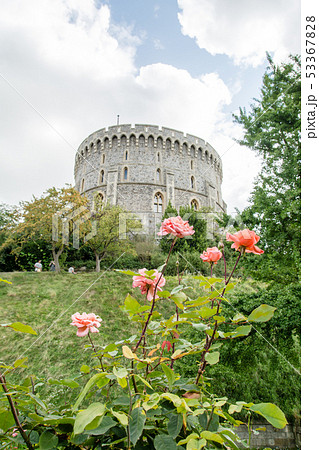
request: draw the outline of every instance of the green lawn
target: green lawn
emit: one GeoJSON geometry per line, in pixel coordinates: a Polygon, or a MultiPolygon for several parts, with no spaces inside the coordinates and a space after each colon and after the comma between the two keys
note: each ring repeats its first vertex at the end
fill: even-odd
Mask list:
{"type": "MultiPolygon", "coordinates": [[[[128,292],[143,301],[138,289],[132,289],[132,277],[115,272],[83,273],[74,275],[66,273],[56,274],[48,272],[37,273],[31,272],[21,273],[0,273],[0,278],[10,280],[13,284],[0,283],[0,323],[21,322],[30,326],[37,332],[37,336],[15,332],[10,328],[0,327],[0,362],[11,365],[19,358],[28,357],[28,367],[16,370],[14,374],[7,377],[12,381],[34,374],[38,377],[71,378],[79,375],[81,364],[92,365],[91,350],[84,347],[89,343],[86,337],[80,338],[76,336],[76,328],[70,325],[71,315],[77,312],[93,312],[103,318],[99,332],[92,336],[97,345],[105,345],[137,333],[139,329],[127,319],[127,315],[120,308],[128,292]]],[[[187,275],[183,280],[183,284],[190,287],[187,291],[191,299],[204,292],[198,286],[200,282],[187,275]]],[[[159,310],[167,317],[175,311],[175,305],[168,304],[166,299],[159,303],[159,310]]],[[[50,386],[49,398],[55,402],[66,391],[58,386],[50,386]]],[[[252,291],[256,288],[254,282],[250,281],[236,287],[239,293],[244,289],[252,291]]],[[[165,289],[171,290],[177,283],[176,278],[168,277],[165,289]]],[[[45,397],[49,393],[45,390],[45,397]]]]}

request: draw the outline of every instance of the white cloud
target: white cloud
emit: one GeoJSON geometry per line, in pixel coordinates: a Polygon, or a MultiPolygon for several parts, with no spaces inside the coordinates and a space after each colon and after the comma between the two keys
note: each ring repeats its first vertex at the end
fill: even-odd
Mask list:
{"type": "MultiPolygon", "coordinates": [[[[146,123],[166,126],[199,136],[211,143],[221,155],[233,143],[229,137],[237,133],[230,119],[223,112],[223,107],[231,103],[232,93],[216,73],[209,73],[195,79],[186,71],[164,64],[153,64],[137,69],[134,64],[135,50],[140,41],[129,28],[114,27],[110,22],[110,12],[108,7],[96,8],[93,0],[40,0],[18,1],[3,0],[0,21],[0,72],[4,78],[0,78],[0,95],[5,108],[0,113],[0,202],[16,204],[21,200],[30,200],[33,193],[37,196],[50,186],[61,186],[66,182],[73,183],[73,165],[75,151],[83,139],[95,130],[116,123],[116,115],[119,114],[121,123],[146,123]]],[[[231,211],[236,206],[243,207],[250,190],[243,150],[235,148],[225,154],[223,193],[231,211]]]]}
{"type": "Polygon", "coordinates": [[[278,62],[283,60],[291,53],[300,52],[300,1],[272,0],[263,1],[249,0],[178,0],[178,5],[181,11],[178,15],[183,34],[195,39],[199,47],[205,49],[213,55],[220,54],[225,54],[234,60],[235,64],[245,64],[257,66],[265,61],[265,52],[274,53],[274,59],[278,62]]]}

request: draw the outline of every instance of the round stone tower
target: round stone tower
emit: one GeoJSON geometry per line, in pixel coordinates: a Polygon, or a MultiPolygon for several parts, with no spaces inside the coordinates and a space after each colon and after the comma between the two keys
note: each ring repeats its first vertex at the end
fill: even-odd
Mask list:
{"type": "Polygon", "coordinates": [[[81,143],[75,158],[75,186],[78,191],[87,195],[92,201],[97,194],[102,201],[108,202],[119,205],[128,211],[161,216],[169,201],[177,209],[181,206],[189,205],[196,209],[203,207],[209,207],[218,212],[226,212],[226,205],[222,199],[221,187],[222,179],[222,162],[216,150],[209,144],[202,139],[173,129],[151,125],[134,125],[123,124],[101,129],[91,134],[81,143]]]}

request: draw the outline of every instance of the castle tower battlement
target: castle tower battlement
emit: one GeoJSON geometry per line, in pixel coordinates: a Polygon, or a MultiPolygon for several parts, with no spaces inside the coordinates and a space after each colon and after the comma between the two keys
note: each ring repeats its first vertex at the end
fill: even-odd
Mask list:
{"type": "Polygon", "coordinates": [[[75,165],[74,172],[76,189],[92,199],[98,194],[103,201],[107,201],[113,204],[118,204],[128,211],[156,213],[162,215],[169,201],[177,209],[181,206],[189,205],[197,209],[208,206],[216,211],[226,212],[226,205],[222,199],[221,187],[222,179],[222,161],[215,149],[206,141],[198,137],[170,128],[144,124],[119,124],[100,129],[89,135],[80,145],[75,157],[75,165]]]}

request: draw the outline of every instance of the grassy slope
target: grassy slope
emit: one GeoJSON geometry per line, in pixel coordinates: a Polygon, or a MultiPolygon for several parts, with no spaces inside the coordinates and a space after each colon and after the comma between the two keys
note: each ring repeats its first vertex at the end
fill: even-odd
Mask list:
{"type": "MultiPolygon", "coordinates": [[[[70,325],[72,313],[93,312],[103,319],[99,332],[92,337],[96,344],[105,345],[129,336],[138,331],[120,308],[128,292],[137,298],[142,299],[138,289],[132,289],[132,277],[114,272],[77,274],[64,274],[24,272],[25,273],[1,273],[0,277],[12,282],[12,285],[0,283],[0,323],[20,322],[30,325],[39,334],[36,336],[18,333],[9,328],[0,328],[0,361],[12,365],[20,356],[28,357],[28,369],[18,369],[12,378],[24,377],[34,373],[37,377],[70,378],[77,375],[82,364],[92,365],[90,349],[85,349],[88,339],[76,337],[76,328],[70,325]]],[[[191,298],[204,292],[198,288],[199,282],[189,277],[184,278],[183,283],[194,288],[188,291],[191,298]]],[[[53,385],[49,397],[55,402],[63,392],[62,388],[53,385]]],[[[168,309],[164,300],[159,308],[166,317],[175,312],[172,304],[168,309]]],[[[165,289],[171,290],[177,283],[176,278],[168,277],[165,289]]],[[[254,290],[254,283],[245,283],[236,289],[254,290]]]]}

